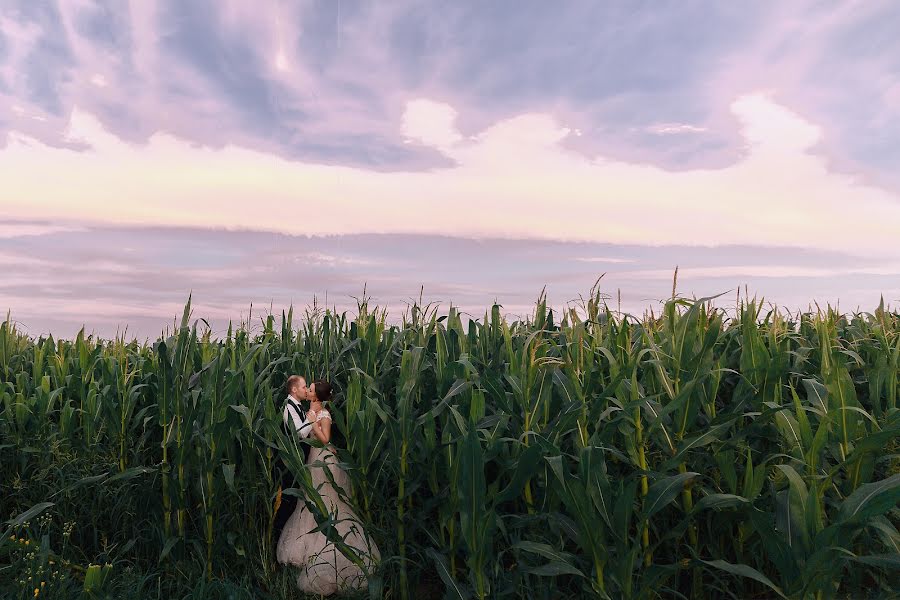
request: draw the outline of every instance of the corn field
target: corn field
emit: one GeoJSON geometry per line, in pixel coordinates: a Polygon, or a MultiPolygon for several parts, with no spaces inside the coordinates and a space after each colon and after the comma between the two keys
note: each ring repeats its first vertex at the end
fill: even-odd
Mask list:
{"type": "Polygon", "coordinates": [[[412,304],[396,325],[363,297],[354,316],[310,307],[296,322],[292,311],[237,326],[215,338],[203,320],[193,321],[189,301],[179,325],[152,343],[79,335],[71,341],[20,334],[10,317],[0,327],[0,574],[2,597],[296,598],[289,570],[275,564],[273,520],[280,497],[278,468],[291,469],[298,486],[281,492],[306,498],[330,537],[334,518],[317,499],[299,447],[281,431],[282,385],[291,373],[331,380],[337,392],[333,413],[340,458],[352,481],[352,500],[383,556],[370,578],[370,598],[575,598],[646,599],[660,598],[888,598],[900,595],[900,410],[900,313],[881,307],[851,316],[827,309],[793,315],[744,299],[729,314],[710,299],[690,300],[674,296],[655,314],[633,317],[611,310],[596,287],[586,300],[554,314],[542,294],[531,317],[511,322],[497,304],[471,320],[452,307],[412,304]]]}

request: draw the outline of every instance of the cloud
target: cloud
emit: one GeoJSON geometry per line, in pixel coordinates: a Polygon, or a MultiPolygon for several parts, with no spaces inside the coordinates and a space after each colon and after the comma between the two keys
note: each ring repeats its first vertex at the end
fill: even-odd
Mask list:
{"type": "Polygon", "coordinates": [[[632,259],[621,258],[607,257],[578,257],[574,259],[580,262],[593,263],[603,263],[618,264],[629,263],[636,262],[632,259]]]}
{"type": "MultiPolygon", "coordinates": [[[[53,264],[51,262],[26,256],[22,256],[12,252],[8,253],[0,252],[0,265],[7,267],[25,267],[29,268],[34,267],[49,266],[53,264]]],[[[3,279],[8,282],[8,278],[3,279]]]]}
{"type": "Polygon", "coordinates": [[[431,101],[426,99],[419,99],[408,102],[403,115],[401,128],[403,134],[407,139],[419,141],[427,146],[432,146],[439,149],[447,149],[458,143],[462,138],[455,125],[456,111],[449,105],[431,101]]]}
{"type": "Polygon", "coordinates": [[[732,110],[742,123],[742,134],[747,144],[753,147],[784,150],[794,153],[802,153],[814,147],[822,138],[823,134],[821,128],[808,122],[774,102],[769,96],[761,94],[756,94],[741,97],[732,104],[732,110]]]}
{"type": "Polygon", "coordinates": [[[0,239],[9,238],[15,238],[27,236],[42,236],[57,233],[80,231],[84,231],[84,228],[68,225],[60,225],[36,222],[32,223],[26,222],[0,222],[0,239]]]}
{"type": "Polygon", "coordinates": [[[900,220],[900,202],[894,194],[830,170],[826,160],[811,153],[823,130],[760,93],[737,98],[731,105],[744,137],[744,157],[723,168],[673,172],[649,165],[631,164],[603,156],[588,159],[566,147],[573,131],[549,114],[529,113],[502,120],[467,138],[454,129],[453,109],[444,103],[419,99],[408,103],[406,117],[394,126],[439,151],[451,166],[420,172],[391,172],[289,160],[234,145],[218,150],[196,146],[169,134],[156,134],[140,147],[119,139],[90,114],[75,110],[69,122],[66,141],[91,148],[82,152],[48,146],[17,131],[0,155],[5,172],[0,202],[9,216],[19,218],[260,229],[293,233],[415,233],[483,237],[515,237],[655,245],[683,243],[773,245],[830,249],[870,256],[897,255],[895,239],[900,220]],[[848,226],[849,211],[866,216],[865,226],[848,226]]]}
{"type": "Polygon", "coordinates": [[[645,129],[651,133],[662,135],[666,135],[690,133],[701,133],[709,130],[705,127],[700,127],[695,125],[680,123],[662,123],[651,125],[645,129]]]}
{"type": "MultiPolygon", "coordinates": [[[[888,265],[876,267],[838,268],[806,266],[785,264],[777,265],[768,264],[764,265],[740,265],[705,267],[689,267],[678,270],[679,277],[714,279],[726,278],[733,280],[751,278],[837,278],[852,275],[864,275],[893,276],[900,275],[900,264],[888,265]]],[[[647,269],[643,270],[620,271],[619,275],[631,279],[658,279],[671,280],[674,272],[668,269],[647,269]]]]}
{"type": "Polygon", "coordinates": [[[838,168],[900,190],[900,182],[896,170],[888,167],[900,162],[900,146],[893,142],[900,138],[900,105],[892,101],[891,87],[900,81],[900,45],[894,32],[900,10],[897,4],[887,1],[877,2],[773,4],[768,26],[761,28],[739,51],[729,55],[715,72],[709,73],[706,89],[720,103],[734,95],[735,90],[768,89],[779,102],[802,108],[804,114],[813,121],[827,126],[827,134],[815,149],[838,168]]]}
{"type": "Polygon", "coordinates": [[[679,264],[678,293],[700,297],[732,291],[720,304],[728,307],[736,287],[749,285],[750,291],[792,309],[804,308],[813,300],[872,309],[883,293],[888,301],[900,301],[896,291],[898,261],[863,259],[846,254],[775,247],[726,246],[715,249],[681,245],[660,247],[532,240],[470,239],[425,235],[355,235],[311,237],[252,231],[230,231],[194,228],[93,226],[78,230],[0,239],[0,311],[9,311],[32,332],[71,336],[83,325],[108,337],[127,324],[132,334],[153,336],[179,316],[189,293],[194,294],[195,316],[210,319],[218,332],[227,328],[228,319],[246,318],[252,303],[258,316],[272,308],[276,314],[292,303],[300,309],[316,298],[342,310],[353,310],[364,285],[376,304],[388,308],[395,319],[424,286],[424,300],[456,305],[479,319],[491,302],[499,301],[509,315],[528,315],[539,292],[545,287],[555,308],[586,294],[601,274],[600,288],[617,306],[620,289],[623,310],[638,314],[670,294],[674,267],[679,264]]]}
{"type": "Polygon", "coordinates": [[[662,296],[676,263],[684,283],[700,294],[750,280],[785,302],[807,302],[810,296],[869,299],[896,277],[900,148],[900,46],[895,33],[898,9],[891,0],[851,3],[670,4],[648,10],[635,4],[579,2],[560,7],[539,1],[434,4],[418,0],[376,3],[215,0],[139,2],[9,0],[0,16],[0,214],[25,221],[0,223],[0,260],[6,270],[0,300],[52,322],[42,299],[90,298],[83,310],[110,300],[122,316],[136,295],[151,308],[137,322],[154,323],[162,307],[177,307],[192,285],[225,298],[209,310],[238,311],[252,299],[290,298],[317,288],[357,292],[365,278],[392,303],[420,281],[480,309],[491,290],[505,298],[505,306],[528,307],[527,289],[551,283],[561,296],[587,289],[602,269],[608,285],[626,285],[625,303],[662,296]],[[96,223],[161,226],[158,252],[139,247],[134,230],[90,242],[96,223]],[[347,238],[293,238],[216,229],[257,229],[300,234],[372,233],[343,248],[347,238]],[[246,248],[274,241],[278,252],[244,254],[246,248]],[[206,244],[207,235],[223,235],[228,241],[206,244]],[[65,259],[42,253],[44,243],[65,259]]]}
{"type": "Polygon", "coordinates": [[[728,104],[736,97],[761,88],[829,131],[816,148],[845,169],[900,190],[894,166],[900,154],[896,96],[900,55],[892,27],[899,10],[890,0],[843,4],[809,1],[736,7],[729,4],[646,7],[589,2],[569,3],[564,10],[536,0],[507,3],[449,3],[438,8],[422,0],[375,3],[214,0],[143,2],[60,0],[54,3],[11,0],[0,21],[0,103],[22,106],[24,114],[0,115],[0,146],[11,130],[52,145],[65,145],[61,133],[74,107],[96,117],[113,135],[135,143],[145,143],[156,132],[166,132],[188,142],[214,148],[236,146],[305,162],[362,167],[380,171],[421,171],[449,165],[433,146],[405,142],[398,123],[409,98],[434,99],[459,111],[457,129],[464,139],[516,114],[549,114],[577,132],[566,140],[567,147],[588,157],[600,155],[617,161],[657,165],[673,171],[723,167],[740,156],[743,142],[728,104]]]}
{"type": "Polygon", "coordinates": [[[303,254],[299,254],[294,257],[294,262],[301,262],[312,265],[343,266],[374,266],[378,264],[375,260],[352,256],[340,256],[318,252],[310,252],[303,254]]]}

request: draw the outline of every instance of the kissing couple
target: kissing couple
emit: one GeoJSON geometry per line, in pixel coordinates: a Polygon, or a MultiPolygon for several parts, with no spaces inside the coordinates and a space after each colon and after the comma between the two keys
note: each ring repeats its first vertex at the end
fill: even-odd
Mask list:
{"type": "MultiPolygon", "coordinates": [[[[338,493],[338,488],[348,495],[352,489],[348,476],[339,465],[331,440],[332,417],[328,409],[332,402],[332,385],[324,380],[317,380],[308,386],[304,377],[292,374],[285,383],[286,396],[283,417],[289,435],[295,435],[297,440],[312,437],[320,443],[311,446],[306,461],[314,485],[335,522],[334,526],[344,542],[366,561],[367,570],[372,570],[380,557],[374,542],[365,532],[355,512],[338,493]]],[[[298,588],[305,593],[327,596],[339,591],[363,590],[367,585],[365,572],[341,553],[322,531],[313,531],[319,526],[305,502],[291,502],[293,496],[284,496],[276,517],[290,513],[278,539],[276,553],[278,563],[298,567],[297,582],[298,588]]],[[[282,482],[283,487],[292,487],[292,480],[282,482]]]]}

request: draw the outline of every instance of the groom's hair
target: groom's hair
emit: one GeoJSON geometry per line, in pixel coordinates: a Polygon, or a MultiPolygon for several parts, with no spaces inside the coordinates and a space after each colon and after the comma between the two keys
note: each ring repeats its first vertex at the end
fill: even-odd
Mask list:
{"type": "Polygon", "coordinates": [[[305,379],[301,376],[297,375],[291,375],[287,380],[285,384],[285,390],[286,394],[291,395],[293,392],[293,388],[301,381],[305,383],[305,379]]]}

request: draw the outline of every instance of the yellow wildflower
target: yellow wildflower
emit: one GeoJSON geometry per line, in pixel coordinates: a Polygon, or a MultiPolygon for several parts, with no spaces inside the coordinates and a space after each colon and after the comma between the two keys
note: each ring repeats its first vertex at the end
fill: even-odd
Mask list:
{"type": "Polygon", "coordinates": [[[39,594],[39,588],[35,588],[34,591],[34,597],[36,598],[39,594]]]}

